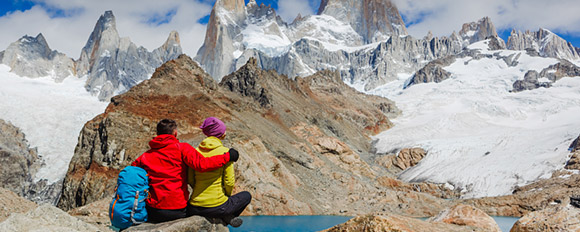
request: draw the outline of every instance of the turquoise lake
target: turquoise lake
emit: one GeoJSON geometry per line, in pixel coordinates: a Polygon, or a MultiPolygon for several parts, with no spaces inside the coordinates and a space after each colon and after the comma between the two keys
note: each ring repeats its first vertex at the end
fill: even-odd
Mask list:
{"type": "MultiPolygon", "coordinates": [[[[233,232],[269,232],[273,231],[288,232],[301,232],[318,231],[326,229],[345,222],[352,217],[336,216],[241,216],[244,221],[242,226],[237,228],[227,227],[233,232]]],[[[513,217],[492,217],[496,221],[503,232],[508,232],[514,224],[519,218],[513,217]]]]}

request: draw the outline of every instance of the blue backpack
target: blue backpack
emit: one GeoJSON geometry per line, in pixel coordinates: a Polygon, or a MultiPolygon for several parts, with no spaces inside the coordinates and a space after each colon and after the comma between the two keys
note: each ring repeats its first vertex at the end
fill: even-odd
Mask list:
{"type": "Polygon", "coordinates": [[[128,166],[119,173],[115,194],[109,208],[109,214],[112,225],[117,228],[124,229],[134,225],[140,224],[147,221],[147,212],[145,207],[146,203],[145,201],[149,195],[149,184],[147,172],[143,168],[132,166],[128,166]]]}

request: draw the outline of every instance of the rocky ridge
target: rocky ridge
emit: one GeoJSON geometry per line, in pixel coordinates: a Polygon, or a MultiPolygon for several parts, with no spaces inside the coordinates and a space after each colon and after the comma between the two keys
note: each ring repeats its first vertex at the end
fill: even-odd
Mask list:
{"type": "Polygon", "coordinates": [[[528,31],[524,32],[512,30],[511,34],[508,39],[507,48],[511,50],[521,50],[532,49],[538,52],[540,56],[557,58],[571,60],[575,60],[580,59],[580,56],[577,49],[570,43],[548,30],[541,28],[535,32],[528,31]]]}
{"type": "Polygon", "coordinates": [[[60,194],[60,182],[51,184],[45,179],[35,181],[33,178],[38,170],[43,164],[41,157],[38,156],[36,148],[30,148],[24,134],[20,130],[20,129],[5,121],[0,118],[0,162],[3,166],[0,166],[0,183],[2,187],[12,191],[23,197],[38,203],[51,203],[55,204],[60,194]]]}
{"type": "Polygon", "coordinates": [[[252,0],[245,8],[247,13],[231,12],[223,6],[229,0],[223,0],[215,3],[208,25],[205,42],[195,58],[214,79],[218,80],[242,66],[252,57],[257,58],[259,67],[268,70],[272,69],[291,78],[311,75],[317,71],[330,69],[340,72],[342,80],[355,86],[360,90],[368,90],[397,78],[397,73],[418,71],[426,62],[461,52],[465,45],[464,38],[468,41],[497,36],[491,20],[487,18],[466,25],[460,36],[455,33],[448,37],[437,38],[429,37],[418,39],[407,36],[398,11],[392,2],[385,0],[370,1],[367,3],[388,6],[385,12],[370,12],[361,1],[323,1],[318,15],[299,17],[289,24],[282,21],[270,6],[258,5],[252,0]],[[390,20],[394,23],[378,26],[373,22],[379,19],[390,20]],[[276,41],[277,45],[263,45],[261,41],[276,41]],[[343,9],[355,9],[347,15],[343,9]],[[375,39],[367,37],[370,35],[378,35],[375,39]]]}
{"type": "Polygon", "coordinates": [[[534,70],[529,70],[525,75],[523,80],[518,80],[514,82],[513,87],[513,91],[516,92],[535,89],[542,87],[547,88],[551,87],[552,84],[557,81],[564,77],[576,77],[580,76],[580,68],[574,64],[566,60],[562,60],[558,63],[545,68],[539,73],[534,70]],[[541,78],[546,78],[548,82],[538,80],[541,78]]]}
{"type": "Polygon", "coordinates": [[[228,138],[225,146],[238,148],[243,158],[236,163],[237,186],[234,191],[250,191],[254,199],[244,213],[251,215],[341,214],[350,214],[385,210],[410,215],[433,215],[449,203],[438,197],[441,193],[438,186],[425,186],[425,193],[406,188],[397,189],[377,184],[376,177],[394,177],[385,170],[364,161],[370,157],[370,136],[392,126],[388,118],[398,114],[396,107],[388,100],[380,97],[364,95],[345,85],[337,74],[332,72],[321,72],[309,77],[292,80],[273,71],[265,71],[258,68],[255,60],[250,60],[247,65],[226,77],[219,85],[187,56],[182,56],[157,69],[152,78],[138,85],[125,94],[113,98],[105,113],[88,122],[81,132],[77,148],[68,170],[59,207],[67,210],[109,197],[114,188],[117,173],[148,148],[146,144],[154,133],[156,121],[166,117],[176,119],[179,125],[180,139],[196,145],[203,137],[198,125],[205,117],[215,116],[224,120],[228,126],[228,138]]]}

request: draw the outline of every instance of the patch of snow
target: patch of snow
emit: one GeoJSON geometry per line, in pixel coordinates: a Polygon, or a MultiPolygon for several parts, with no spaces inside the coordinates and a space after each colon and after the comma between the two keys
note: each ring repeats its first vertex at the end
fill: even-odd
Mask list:
{"type": "Polygon", "coordinates": [[[239,50],[235,50],[233,53],[233,55],[234,59],[238,59],[243,53],[243,51],[239,50]]]}
{"type": "Polygon", "coordinates": [[[541,77],[543,78],[539,78],[538,81],[538,82],[543,83],[548,83],[553,82],[551,80],[545,77],[541,77]]]}
{"type": "Polygon", "coordinates": [[[266,54],[271,57],[276,57],[284,54],[288,52],[292,42],[282,33],[277,34],[273,33],[267,33],[266,27],[271,26],[275,26],[270,24],[266,25],[260,25],[250,24],[242,31],[243,39],[243,43],[246,49],[255,49],[265,53],[266,54]]]}
{"type": "Polygon", "coordinates": [[[100,57],[111,57],[111,54],[109,50],[105,50],[101,53],[100,57]]]}
{"type": "Polygon", "coordinates": [[[38,153],[46,164],[38,172],[35,179],[46,179],[52,182],[62,179],[66,173],[70,161],[73,156],[79,133],[85,123],[104,111],[108,103],[99,101],[84,89],[86,79],[73,77],[66,78],[60,83],[55,83],[51,77],[45,77],[32,79],[18,76],[9,72],[11,67],[1,64],[0,69],[0,109],[0,118],[8,121],[22,130],[29,142],[30,147],[38,147],[38,153]]]}
{"type": "MultiPolygon", "coordinates": [[[[549,178],[552,172],[563,168],[569,153],[567,149],[580,130],[580,122],[577,117],[580,113],[580,78],[564,78],[553,84],[552,88],[543,88],[515,93],[510,92],[514,81],[522,78],[528,70],[540,70],[559,61],[551,58],[533,57],[522,54],[516,67],[509,67],[501,60],[484,58],[480,60],[471,60],[467,65],[463,64],[469,57],[460,59],[444,69],[452,73],[452,77],[440,83],[429,83],[414,85],[404,90],[402,88],[410,74],[376,89],[369,93],[386,97],[394,101],[402,111],[402,115],[392,120],[396,126],[374,137],[378,153],[409,147],[420,147],[428,151],[428,155],[416,166],[405,171],[399,176],[406,181],[426,181],[438,183],[448,183],[460,189],[466,198],[512,194],[513,187],[528,184],[541,178],[549,178]]],[[[487,45],[481,42],[470,45],[471,49],[487,50],[487,45]]]]}

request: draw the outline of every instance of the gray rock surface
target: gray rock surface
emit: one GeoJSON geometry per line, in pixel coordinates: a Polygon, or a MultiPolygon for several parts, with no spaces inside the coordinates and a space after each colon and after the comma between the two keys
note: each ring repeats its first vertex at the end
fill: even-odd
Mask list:
{"type": "Polygon", "coordinates": [[[449,78],[452,74],[442,68],[448,66],[456,61],[455,56],[448,56],[443,58],[437,59],[428,63],[426,66],[417,71],[405,85],[404,88],[407,88],[413,85],[421,83],[428,83],[433,82],[438,83],[449,78]]]}
{"type": "Polygon", "coordinates": [[[0,223],[0,231],[60,231],[100,231],[100,229],[93,225],[84,222],[49,204],[44,204],[33,210],[26,213],[14,213],[4,221],[0,223]]]}
{"type": "Polygon", "coordinates": [[[385,40],[391,36],[407,35],[406,27],[395,4],[390,0],[369,0],[365,1],[355,0],[322,0],[317,15],[329,15],[352,26],[352,27],[363,39],[364,43],[371,43],[385,40]]]}
{"type": "Polygon", "coordinates": [[[523,50],[532,49],[537,51],[540,56],[558,58],[572,60],[580,58],[580,56],[576,48],[570,43],[553,33],[545,29],[541,28],[538,31],[534,32],[527,31],[523,32],[512,30],[510,37],[508,38],[507,49],[516,50],[523,50]]]}
{"type": "Polygon", "coordinates": [[[100,100],[107,101],[114,95],[125,92],[130,88],[144,80],[149,78],[156,68],[165,62],[175,58],[182,53],[179,38],[177,32],[172,32],[166,42],[161,47],[156,49],[152,52],[147,51],[144,47],[138,47],[127,38],[120,38],[116,28],[116,21],[112,11],[107,11],[100,17],[93,30],[77,61],[77,72],[79,76],[88,76],[86,87],[87,91],[97,95],[100,100]]]}
{"type": "Polygon", "coordinates": [[[463,24],[462,28],[459,32],[459,35],[462,39],[464,44],[470,44],[475,42],[484,40],[490,38],[495,38],[498,47],[502,48],[501,47],[505,48],[505,43],[498,35],[494,26],[489,17],[485,17],[476,22],[467,23],[463,24]]]}
{"type": "Polygon", "coordinates": [[[37,154],[36,148],[30,148],[24,134],[16,127],[5,121],[0,119],[0,163],[3,163],[0,167],[0,185],[4,188],[8,189],[30,200],[40,203],[50,203],[55,204],[60,194],[60,190],[61,182],[49,184],[45,179],[37,181],[33,179],[38,169],[43,165],[42,160],[37,154]]]}
{"type": "Polygon", "coordinates": [[[51,50],[43,35],[39,33],[36,37],[24,36],[15,42],[11,43],[7,49],[2,54],[0,58],[0,62],[9,66],[12,72],[20,76],[24,76],[33,78],[42,77],[51,77],[57,82],[61,82],[64,78],[76,75],[75,65],[74,61],[63,54],[56,51],[51,50]]]}
{"type": "Polygon", "coordinates": [[[198,216],[193,216],[191,217],[185,218],[173,221],[155,224],[150,223],[146,223],[136,226],[131,227],[123,231],[130,232],[152,231],[161,232],[171,232],[194,231],[217,232],[228,232],[229,230],[225,225],[209,222],[206,218],[198,216]]]}
{"type": "Polygon", "coordinates": [[[543,82],[545,83],[540,83],[538,79],[539,79],[540,76],[538,72],[534,70],[529,70],[525,75],[523,80],[518,80],[514,82],[513,87],[513,92],[520,92],[520,91],[536,89],[542,87],[548,88],[552,85],[549,83],[543,82]]]}
{"type": "Polygon", "coordinates": [[[16,127],[5,121],[0,119],[0,164],[0,185],[5,188],[24,196],[28,191],[32,182],[32,178],[41,165],[41,161],[35,148],[31,149],[29,146],[24,134],[16,127]]]}

